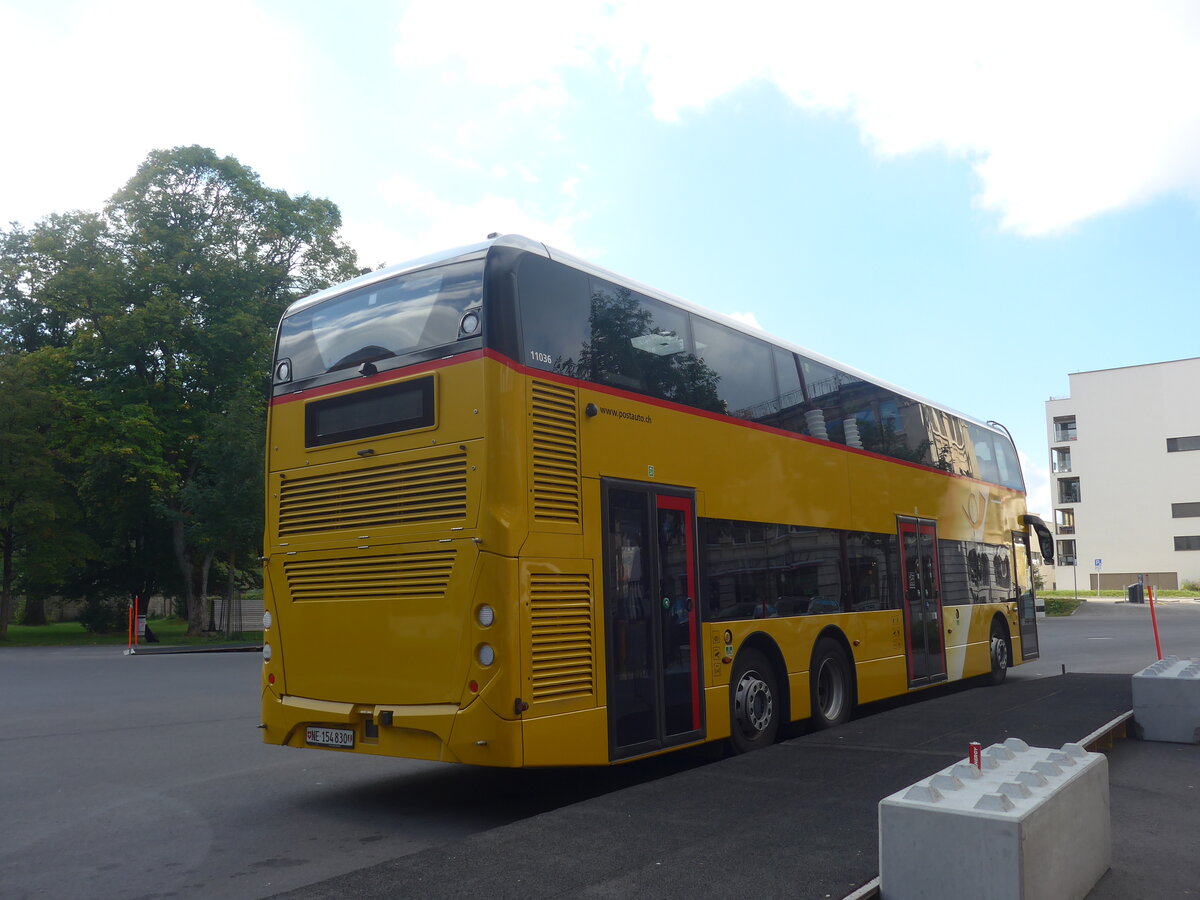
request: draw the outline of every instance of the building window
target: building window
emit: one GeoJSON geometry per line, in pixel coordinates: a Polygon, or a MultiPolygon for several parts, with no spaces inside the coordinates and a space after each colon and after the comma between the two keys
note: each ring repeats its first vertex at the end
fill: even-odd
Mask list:
{"type": "Polygon", "coordinates": [[[1200,450],[1200,435],[1195,436],[1190,436],[1171,438],[1167,438],[1167,452],[1195,451],[1200,450]]]}
{"type": "Polygon", "coordinates": [[[1063,478],[1058,480],[1058,503],[1077,503],[1081,502],[1080,491],[1080,478],[1063,478]]]}
{"type": "Polygon", "coordinates": [[[1062,534],[1073,534],[1075,530],[1074,519],[1074,513],[1072,509],[1057,509],[1055,512],[1055,524],[1057,533],[1062,534]]]}
{"type": "Polygon", "coordinates": [[[1069,417],[1056,417],[1054,420],[1054,433],[1056,442],[1072,441],[1076,440],[1076,419],[1073,415],[1069,417]]]}
{"type": "Polygon", "coordinates": [[[1052,449],[1052,471],[1057,474],[1068,473],[1072,472],[1071,463],[1071,452],[1070,448],[1052,449]]]}
{"type": "Polygon", "coordinates": [[[1200,517],[1200,502],[1184,502],[1180,503],[1172,503],[1172,518],[1179,518],[1200,517]]]}
{"type": "Polygon", "coordinates": [[[1067,566],[1071,566],[1075,565],[1076,559],[1076,544],[1075,540],[1059,540],[1057,543],[1057,556],[1059,565],[1067,566]]]}
{"type": "Polygon", "coordinates": [[[1192,536],[1177,536],[1174,538],[1176,551],[1200,551],[1200,535],[1192,536]]]}

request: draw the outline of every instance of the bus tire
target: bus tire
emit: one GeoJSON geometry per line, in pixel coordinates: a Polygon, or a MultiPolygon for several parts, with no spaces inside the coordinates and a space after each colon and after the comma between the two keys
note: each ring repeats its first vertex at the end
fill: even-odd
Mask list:
{"type": "Polygon", "coordinates": [[[988,683],[992,685],[1001,685],[1005,680],[1010,661],[1010,655],[1007,630],[999,620],[994,620],[991,627],[989,643],[989,654],[991,662],[991,669],[988,678],[988,683]]]}
{"type": "Polygon", "coordinates": [[[773,744],[777,736],[782,713],[782,697],[774,670],[764,654],[755,648],[745,648],[737,656],[730,684],[730,742],[734,751],[740,754],[773,744]]]}
{"type": "Polygon", "coordinates": [[[844,723],[849,719],[853,704],[853,687],[850,666],[844,650],[836,640],[826,637],[819,640],[814,649],[810,671],[811,720],[814,728],[820,730],[844,723]]]}

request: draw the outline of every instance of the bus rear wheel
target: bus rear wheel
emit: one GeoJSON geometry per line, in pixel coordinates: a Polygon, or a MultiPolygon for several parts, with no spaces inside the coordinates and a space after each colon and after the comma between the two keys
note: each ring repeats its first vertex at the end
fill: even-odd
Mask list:
{"type": "Polygon", "coordinates": [[[810,674],[811,720],[815,729],[825,729],[848,721],[853,705],[853,689],[849,663],[841,646],[833,639],[826,637],[819,640],[814,650],[810,674]]]}
{"type": "Polygon", "coordinates": [[[991,627],[990,639],[989,643],[990,649],[991,669],[988,682],[993,685],[998,685],[1004,682],[1009,665],[1009,655],[1008,642],[1006,630],[999,621],[994,621],[991,627]]]}
{"type": "Polygon", "coordinates": [[[731,723],[731,743],[735,752],[743,753],[773,744],[778,732],[781,716],[781,697],[775,673],[764,654],[754,648],[746,648],[738,654],[730,684],[731,723]]]}

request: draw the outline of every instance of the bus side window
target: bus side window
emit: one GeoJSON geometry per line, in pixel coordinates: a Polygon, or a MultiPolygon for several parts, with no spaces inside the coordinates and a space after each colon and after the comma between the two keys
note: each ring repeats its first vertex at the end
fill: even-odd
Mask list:
{"type": "Polygon", "coordinates": [[[589,289],[587,275],[575,269],[530,253],[521,260],[518,278],[524,346],[522,363],[531,367],[573,375],[591,339],[589,289]]]}
{"type": "Polygon", "coordinates": [[[692,325],[697,357],[719,377],[716,390],[728,414],[754,421],[763,421],[779,411],[779,392],[774,378],[769,345],[725,326],[692,315],[692,325]]]}
{"type": "Polygon", "coordinates": [[[718,412],[726,411],[717,389],[719,375],[694,355],[688,316],[681,310],[623,287],[598,279],[591,279],[591,336],[575,371],[567,374],[688,406],[718,412]]]}

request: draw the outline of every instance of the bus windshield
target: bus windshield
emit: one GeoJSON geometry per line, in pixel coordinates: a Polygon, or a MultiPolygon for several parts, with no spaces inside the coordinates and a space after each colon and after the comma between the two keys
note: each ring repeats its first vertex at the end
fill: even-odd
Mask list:
{"type": "Polygon", "coordinates": [[[282,319],[276,360],[290,359],[292,379],[298,380],[455,342],[459,336],[459,324],[466,310],[480,305],[482,296],[483,260],[471,260],[413,272],[334,297],[282,319]]]}

